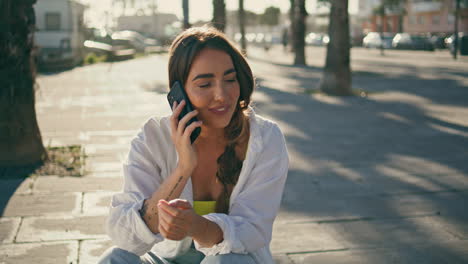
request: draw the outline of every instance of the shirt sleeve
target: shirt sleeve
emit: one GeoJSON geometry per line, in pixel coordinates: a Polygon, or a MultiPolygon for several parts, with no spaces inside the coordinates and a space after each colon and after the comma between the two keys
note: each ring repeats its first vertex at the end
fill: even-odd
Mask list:
{"type": "Polygon", "coordinates": [[[153,233],[147,226],[139,214],[139,210],[142,207],[144,199],[149,198],[155,190],[159,187],[162,180],[160,174],[160,170],[155,161],[151,158],[153,154],[148,148],[148,140],[146,130],[150,129],[148,123],[139,134],[132,140],[130,150],[126,161],[123,166],[124,182],[124,187],[122,193],[115,194],[112,198],[109,216],[107,220],[107,233],[114,243],[118,247],[141,256],[150,250],[153,245],[163,240],[162,235],[153,233]]]}
{"type": "Polygon", "coordinates": [[[223,241],[220,243],[210,248],[204,248],[195,241],[195,248],[206,255],[226,254],[231,253],[246,254],[268,246],[271,240],[273,222],[276,216],[280,206],[284,186],[287,176],[289,161],[287,150],[284,138],[277,125],[273,125],[270,130],[269,136],[264,137],[264,146],[249,176],[249,178],[242,190],[235,199],[230,209],[229,215],[216,213],[205,215],[204,217],[211,221],[216,223],[221,229],[223,233],[223,241]]]}

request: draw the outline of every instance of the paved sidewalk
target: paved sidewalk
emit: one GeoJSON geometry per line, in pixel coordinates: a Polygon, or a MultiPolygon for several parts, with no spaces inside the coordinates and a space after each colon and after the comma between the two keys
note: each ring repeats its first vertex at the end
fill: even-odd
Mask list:
{"type": "MultiPolygon", "coordinates": [[[[390,51],[382,58],[375,50],[353,49],[353,87],[368,91],[368,96],[337,98],[304,91],[316,89],[324,59],[324,48],[309,48],[309,67],[295,67],[288,65],[293,58],[278,48],[266,52],[260,49],[249,48],[249,58],[259,85],[254,97],[256,112],[277,121],[286,137],[291,158],[291,166],[280,212],[275,223],[271,248],[278,263],[468,263],[468,103],[468,59],[453,62],[446,53],[390,51]]],[[[120,190],[122,183],[121,167],[130,141],[147,117],[171,113],[165,99],[167,55],[156,55],[123,62],[88,66],[57,74],[40,76],[37,108],[38,118],[45,144],[56,145],[81,144],[89,156],[86,165],[87,175],[80,178],[55,175],[19,180],[1,180],[0,185],[0,201],[7,204],[0,219],[0,263],[95,263],[99,255],[112,244],[105,235],[104,224],[111,195],[120,190]]]]}

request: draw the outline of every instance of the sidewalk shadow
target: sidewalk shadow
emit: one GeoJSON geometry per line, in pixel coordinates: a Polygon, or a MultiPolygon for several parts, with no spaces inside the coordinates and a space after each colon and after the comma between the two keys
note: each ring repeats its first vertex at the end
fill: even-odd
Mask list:
{"type": "Polygon", "coordinates": [[[35,166],[15,167],[0,167],[0,217],[2,217],[10,199],[14,195],[16,191],[25,180],[28,176],[36,170],[38,166],[34,165],[35,166]]]}
{"type": "MultiPolygon", "coordinates": [[[[256,103],[256,111],[278,121],[285,134],[288,147],[295,156],[292,160],[292,167],[286,184],[282,207],[286,211],[307,215],[312,219],[348,216],[386,222],[391,215],[405,226],[401,236],[390,234],[377,235],[383,240],[391,236],[397,246],[419,251],[409,237],[414,236],[427,243],[428,247],[434,248],[443,256],[451,256],[450,260],[462,262],[466,257],[447,245],[438,242],[431,234],[441,233],[436,227],[425,227],[395,208],[395,201],[401,193],[422,195],[423,202],[433,209],[427,209],[428,215],[435,216],[448,230],[447,235],[467,239],[468,212],[462,209],[468,200],[468,126],[447,115],[462,107],[468,107],[468,91],[462,82],[447,78],[435,80],[421,78],[410,72],[398,77],[375,73],[364,75],[357,74],[354,78],[354,87],[370,92],[369,97],[331,97],[289,92],[271,86],[261,85],[257,91],[263,99],[256,103]],[[314,198],[328,194],[337,195],[331,197],[338,206],[328,208],[314,204],[314,198]],[[363,203],[350,206],[349,197],[367,196],[363,203]],[[391,199],[381,199],[387,195],[396,197],[391,199]],[[449,193],[449,198],[439,194],[449,193]],[[384,93],[393,93],[387,97],[384,93]]],[[[296,74],[285,68],[283,78],[294,78],[300,87],[317,87],[319,78],[295,78],[296,74]]],[[[345,232],[343,239],[350,242],[363,240],[358,235],[345,232]]],[[[361,225],[371,232],[380,233],[372,222],[362,221],[361,225]]],[[[460,72],[448,72],[453,76],[465,76],[460,72]]]]}

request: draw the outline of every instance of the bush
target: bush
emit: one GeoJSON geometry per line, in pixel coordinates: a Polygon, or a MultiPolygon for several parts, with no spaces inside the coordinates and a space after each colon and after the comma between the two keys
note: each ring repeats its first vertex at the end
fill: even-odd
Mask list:
{"type": "Polygon", "coordinates": [[[92,64],[106,61],[107,60],[107,56],[105,55],[98,55],[94,53],[90,53],[88,54],[87,54],[84,60],[84,64],[86,65],[88,64],[92,64]]]}

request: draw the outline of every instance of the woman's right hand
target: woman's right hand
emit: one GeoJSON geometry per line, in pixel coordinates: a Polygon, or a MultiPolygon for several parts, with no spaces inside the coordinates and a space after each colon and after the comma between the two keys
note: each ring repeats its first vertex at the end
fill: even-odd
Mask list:
{"type": "Polygon", "coordinates": [[[191,174],[195,168],[197,164],[197,156],[195,150],[191,144],[190,135],[196,128],[201,126],[202,122],[201,121],[195,122],[186,127],[187,122],[198,114],[197,109],[185,115],[179,122],[178,118],[182,110],[185,105],[185,100],[182,100],[180,104],[174,101],[173,108],[173,113],[170,119],[171,129],[171,137],[176,149],[179,156],[179,160],[178,167],[184,172],[191,174]]]}

